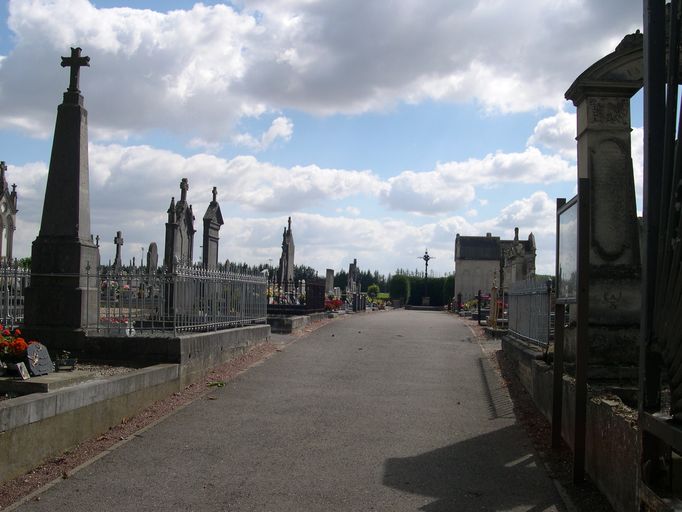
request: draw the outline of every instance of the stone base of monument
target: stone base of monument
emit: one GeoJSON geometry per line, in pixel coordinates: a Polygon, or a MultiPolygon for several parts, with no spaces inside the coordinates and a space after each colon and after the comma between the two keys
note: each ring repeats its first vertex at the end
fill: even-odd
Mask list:
{"type": "Polygon", "coordinates": [[[308,315],[294,316],[282,316],[270,315],[266,318],[273,334],[289,334],[302,329],[308,324],[320,321],[326,317],[328,313],[322,312],[318,313],[312,313],[308,315]]]}

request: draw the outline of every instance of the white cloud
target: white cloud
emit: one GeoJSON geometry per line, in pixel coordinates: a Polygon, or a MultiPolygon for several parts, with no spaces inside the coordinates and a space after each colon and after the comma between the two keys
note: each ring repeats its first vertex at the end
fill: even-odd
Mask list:
{"type": "Polygon", "coordinates": [[[233,141],[235,144],[247,147],[256,151],[263,151],[272,145],[277,139],[281,139],[285,141],[289,141],[293,133],[293,122],[285,117],[281,116],[274,119],[270,127],[258,139],[249,134],[238,134],[233,137],[233,141]]]}
{"type": "Polygon", "coordinates": [[[528,147],[522,152],[514,152],[508,153],[500,152],[488,154],[481,159],[469,159],[465,161],[441,163],[436,166],[436,172],[451,183],[461,183],[465,185],[492,185],[498,183],[548,183],[575,179],[576,171],[574,166],[558,156],[542,154],[536,147],[528,147]]]}
{"type": "MultiPolygon", "coordinates": [[[[237,157],[229,161],[205,153],[186,158],[174,153],[145,146],[130,147],[90,144],[91,178],[90,188],[93,234],[101,235],[102,260],[107,261],[114,249],[111,239],[117,230],[122,230],[125,238],[124,255],[127,260],[136,256],[153,240],[162,245],[166,212],[171,194],[177,197],[180,179],[188,176],[190,184],[188,197],[199,220],[211,197],[211,187],[216,185],[226,222],[222,230],[221,258],[256,263],[278,258],[281,230],[288,215],[292,215],[297,243],[297,260],[319,269],[347,267],[347,260],[357,257],[364,267],[389,272],[422,254],[425,247],[442,262],[432,267],[439,272],[450,272],[455,234],[511,233],[516,225],[524,231],[531,230],[541,238],[553,229],[553,203],[543,191],[511,203],[494,218],[472,223],[462,216],[451,216],[424,222],[424,216],[407,220],[399,218],[363,218],[356,207],[346,206],[340,216],[327,216],[304,211],[313,201],[324,202],[360,195],[366,191],[381,190],[388,185],[369,172],[298,167],[287,169],[260,162],[252,157],[237,157]],[[155,183],[159,185],[141,187],[140,183],[155,183]],[[253,213],[233,215],[242,209],[253,213]],[[270,212],[283,211],[278,217],[270,212]]],[[[15,247],[16,256],[27,255],[38,230],[48,166],[40,162],[21,166],[9,166],[7,177],[10,183],[16,181],[20,208],[15,247]]],[[[194,253],[199,253],[198,235],[194,253]]]]}
{"type": "Polygon", "coordinates": [[[472,185],[464,183],[460,180],[450,180],[442,173],[437,171],[423,172],[404,171],[398,175],[388,179],[389,187],[385,188],[382,196],[385,202],[393,209],[419,213],[434,214],[458,209],[470,203],[475,198],[475,191],[472,185]]]}
{"type": "Polygon", "coordinates": [[[502,208],[496,217],[474,224],[479,228],[488,232],[503,233],[513,233],[514,227],[519,227],[522,232],[533,232],[535,236],[544,235],[553,235],[555,231],[556,202],[550,198],[545,191],[537,191],[528,197],[517,200],[502,208]]]}
{"type": "MultiPolygon", "coordinates": [[[[564,90],[585,67],[612,50],[617,40],[640,25],[641,5],[615,0],[548,3],[544,0],[451,3],[447,0],[387,2],[367,2],[244,1],[239,11],[229,5],[195,5],[190,9],[159,12],[129,8],[98,9],[88,0],[10,0],[8,22],[15,45],[0,64],[0,125],[41,137],[50,132],[55,104],[67,83],[67,73],[59,67],[58,55],[65,55],[69,46],[80,45],[92,59],[90,68],[82,71],[81,86],[93,115],[90,120],[94,133],[122,135],[162,128],[214,143],[231,138],[241,118],[293,109],[315,114],[354,113],[385,109],[403,101],[475,101],[487,110],[514,112],[561,105],[564,90]]],[[[264,145],[289,136],[283,121],[257,142],[264,145]]]]}
{"type": "Polygon", "coordinates": [[[577,152],[576,147],[576,114],[567,112],[560,110],[554,115],[540,120],[535,126],[533,134],[528,140],[528,145],[539,146],[548,149],[559,154],[564,158],[575,161],[577,152]]]}

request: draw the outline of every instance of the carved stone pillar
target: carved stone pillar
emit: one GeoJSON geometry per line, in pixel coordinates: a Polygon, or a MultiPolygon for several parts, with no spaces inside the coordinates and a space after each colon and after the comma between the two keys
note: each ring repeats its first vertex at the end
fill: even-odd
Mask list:
{"type": "MultiPolygon", "coordinates": [[[[631,148],[630,99],[641,87],[641,33],[626,37],[613,53],[600,60],[579,76],[566,93],[566,99],[571,100],[577,108],[577,158],[578,176],[590,178],[589,327],[590,378],[635,380],[639,354],[640,285],[641,273],[639,238],[631,148]]],[[[575,357],[575,334],[570,328],[566,334],[566,356],[569,361],[575,357]]]]}

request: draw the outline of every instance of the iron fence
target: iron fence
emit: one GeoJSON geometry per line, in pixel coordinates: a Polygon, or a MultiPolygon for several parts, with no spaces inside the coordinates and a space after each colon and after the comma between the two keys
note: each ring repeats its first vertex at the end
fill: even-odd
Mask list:
{"type": "Polygon", "coordinates": [[[30,281],[30,271],[15,264],[9,264],[3,263],[0,267],[0,323],[8,329],[13,329],[23,325],[24,315],[24,292],[30,281]]]}
{"type": "MultiPolygon", "coordinates": [[[[102,266],[93,271],[80,276],[88,289],[97,288],[99,303],[97,318],[86,318],[88,332],[109,335],[148,335],[187,332],[209,331],[266,322],[267,310],[267,280],[263,276],[208,269],[195,265],[189,266],[177,266],[172,272],[162,267],[151,271],[145,266],[130,266],[124,267],[102,266]]],[[[24,290],[29,286],[31,277],[30,271],[11,266],[0,267],[0,317],[5,325],[13,327],[23,323],[24,290]]],[[[64,277],[64,275],[34,275],[34,277],[64,277]]]]}
{"type": "Polygon", "coordinates": [[[170,272],[163,268],[150,272],[143,267],[128,267],[117,269],[110,267],[101,267],[96,278],[100,286],[100,314],[97,320],[96,330],[111,334],[124,333],[131,336],[138,330],[147,333],[161,332],[170,330],[177,332],[217,330],[256,323],[266,323],[267,281],[263,276],[211,269],[193,265],[178,265],[170,272]]]}
{"type": "Polygon", "coordinates": [[[325,281],[316,277],[315,279],[301,280],[297,282],[293,281],[288,281],[283,283],[269,282],[268,287],[268,294],[269,298],[267,310],[269,314],[278,315],[297,315],[324,311],[325,291],[325,281]]]}
{"type": "Polygon", "coordinates": [[[551,288],[551,282],[532,280],[513,282],[508,291],[508,330],[528,341],[544,347],[548,346],[553,328],[552,322],[553,318],[551,306],[552,293],[551,288]]]}

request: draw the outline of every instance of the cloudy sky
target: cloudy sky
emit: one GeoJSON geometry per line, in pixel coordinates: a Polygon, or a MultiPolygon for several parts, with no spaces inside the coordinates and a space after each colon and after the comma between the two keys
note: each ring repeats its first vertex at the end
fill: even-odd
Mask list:
{"type": "MultiPolygon", "coordinates": [[[[93,233],[101,236],[102,261],[112,258],[115,231],[124,231],[124,258],[139,257],[152,240],[163,246],[165,218],[171,196],[178,196],[181,177],[189,180],[188,198],[196,215],[195,255],[200,255],[201,219],[216,185],[225,223],[221,231],[220,260],[277,263],[285,219],[292,217],[297,264],[340,270],[356,257],[361,268],[388,273],[398,268],[423,268],[418,259],[427,247],[434,259],[429,266],[439,274],[452,272],[455,234],[512,236],[516,225],[525,239],[532,230],[538,243],[538,272],[553,273],[555,198],[575,195],[575,108],[562,97],[576,76],[598,59],[612,51],[624,35],[642,27],[640,0],[338,0],[246,0],[194,4],[190,1],[148,0],[9,0],[0,11],[0,107],[0,159],[8,162],[8,182],[17,184],[19,207],[14,256],[28,256],[39,227],[57,106],[68,83],[68,71],[58,65],[71,46],[80,46],[92,65],[82,71],[80,84],[89,118],[91,204],[93,233]]],[[[637,191],[641,190],[641,96],[632,101],[633,147],[637,191]]]]}

